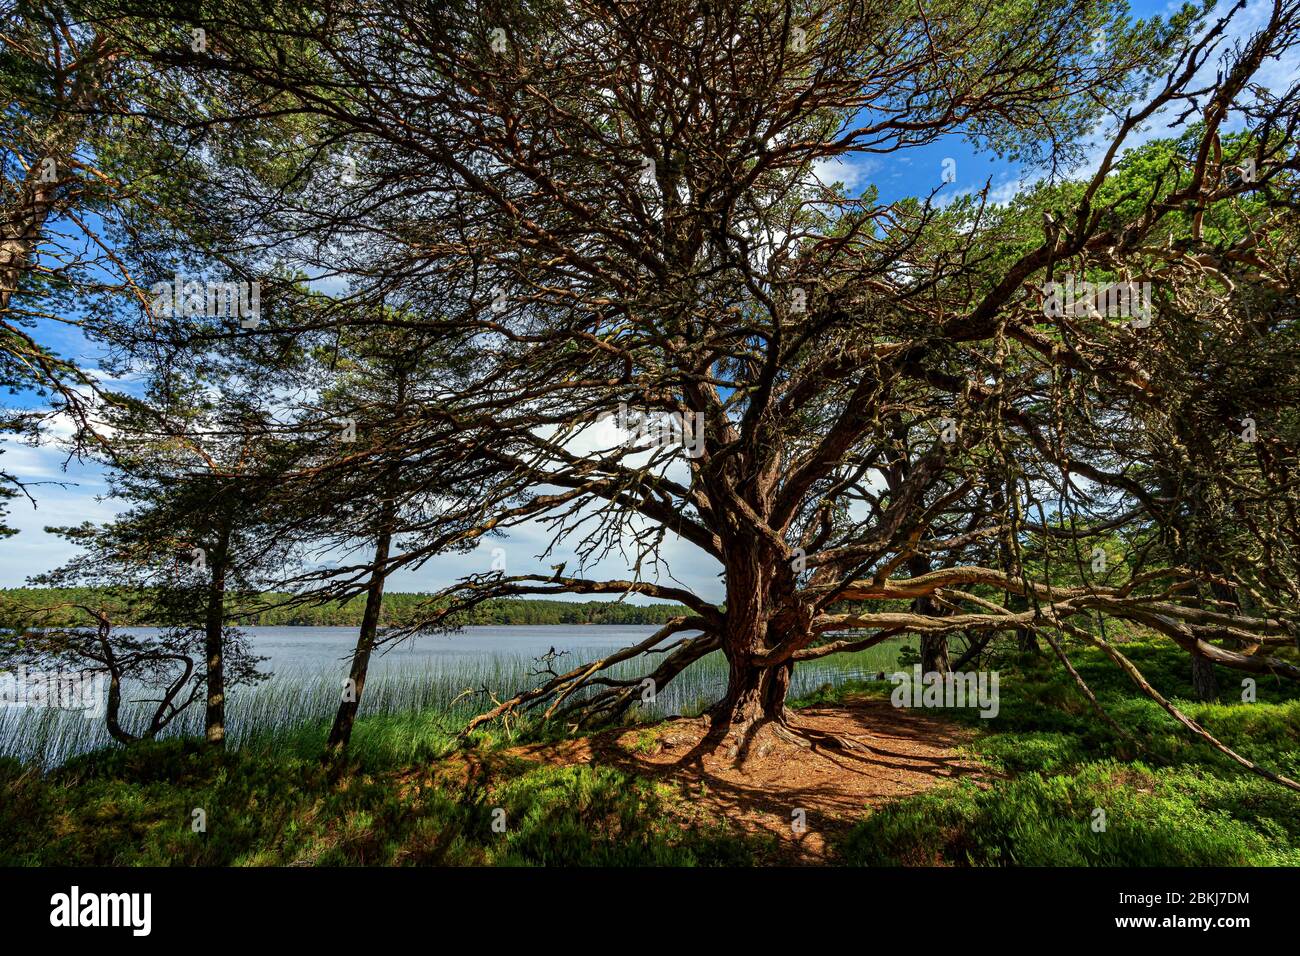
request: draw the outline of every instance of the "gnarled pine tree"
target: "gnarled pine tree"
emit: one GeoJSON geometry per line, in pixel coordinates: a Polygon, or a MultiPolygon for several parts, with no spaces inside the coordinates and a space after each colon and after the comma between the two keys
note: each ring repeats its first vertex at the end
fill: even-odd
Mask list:
{"type": "MultiPolygon", "coordinates": [[[[1226,22],[1180,13],[1170,22],[1131,23],[1118,4],[1053,0],[1023,4],[920,3],[362,3],[227,6],[220,19],[181,23],[149,10],[160,31],[204,26],[209,49],[149,51],[231,113],[201,121],[255,132],[257,115],[311,121],[302,149],[280,157],[280,185],[224,167],[211,177],[280,255],[351,279],[351,302],[385,303],[478,359],[472,375],[427,395],[424,420],[394,453],[433,471],[479,460],[496,470],[391,561],[408,561],[528,521],[546,523],[583,561],[553,574],[471,573],[444,594],[457,608],[508,595],[634,593],[681,602],[691,610],[637,647],[507,700],[483,718],[528,708],[589,722],[619,716],[639,698],[641,682],[607,679],[608,665],[644,651],[663,651],[647,674],[661,687],[697,658],[720,649],[730,669],[710,740],[743,750],[770,732],[786,735],[785,693],[798,663],[917,632],[931,668],[945,666],[947,634],[1001,632],[1095,641],[1126,666],[1097,620],[1141,624],[1224,666],[1296,679],[1300,669],[1269,651],[1294,642],[1297,599],[1296,447],[1296,88],[1267,91],[1253,82],[1261,66],[1300,40],[1296,2],[1276,2],[1246,42],[1226,44],[1226,22]],[[853,199],[819,177],[835,161],[905,162],[910,149],[959,136],[1047,174],[1043,185],[1000,207],[977,188],[961,201],[853,199]],[[726,599],[718,604],[657,572],[669,536],[697,548],[721,566],[726,599]],[[1195,116],[1194,134],[1135,168],[1123,152],[1153,120],[1195,116]],[[583,570],[617,548],[632,556],[629,580],[604,580],[583,570]],[[1105,292],[1063,306],[1051,288],[1086,282],[1105,292]],[[1092,174],[1062,183],[1091,145],[1092,174]],[[1230,140],[1225,131],[1244,118],[1249,134],[1230,140]]],[[[295,330],[305,336],[348,319],[343,307],[295,330]]]]}

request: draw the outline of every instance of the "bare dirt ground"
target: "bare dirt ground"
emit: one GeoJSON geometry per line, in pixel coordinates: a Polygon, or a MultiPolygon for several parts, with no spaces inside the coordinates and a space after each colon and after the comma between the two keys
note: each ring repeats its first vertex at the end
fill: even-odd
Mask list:
{"type": "Polygon", "coordinates": [[[611,731],[579,739],[510,748],[509,756],[555,764],[604,763],[667,784],[675,791],[674,811],[689,825],[722,825],[776,837],[781,862],[817,864],[826,860],[828,837],[846,829],[882,804],[980,773],[978,764],[956,751],[974,736],[969,730],[922,711],[897,709],[884,700],[856,699],[834,706],[808,708],[791,712],[790,727],[806,742],[804,746],[770,733],[750,747],[739,765],[736,746],[705,755],[694,751],[709,729],[705,718],[678,719],[647,727],[611,731]],[[804,828],[795,826],[801,810],[804,828]]]}

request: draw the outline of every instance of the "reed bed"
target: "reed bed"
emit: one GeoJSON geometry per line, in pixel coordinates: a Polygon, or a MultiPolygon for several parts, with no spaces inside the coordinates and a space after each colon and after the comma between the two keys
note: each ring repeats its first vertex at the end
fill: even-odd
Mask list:
{"type": "MultiPolygon", "coordinates": [[[[378,748],[395,757],[414,757],[446,745],[470,717],[490,706],[493,698],[503,699],[538,683],[536,659],[522,653],[424,659],[398,667],[376,667],[367,682],[354,735],[354,749],[378,748]]],[[[227,745],[236,748],[319,749],[339,701],[341,682],[338,669],[320,665],[284,666],[256,685],[231,688],[227,700],[227,745]]],[[[49,769],[79,754],[115,745],[102,720],[64,709],[0,706],[0,755],[49,769]]],[[[720,652],[695,662],[659,693],[653,702],[638,702],[631,715],[639,721],[698,714],[723,694],[728,670],[720,652]]],[[[902,641],[892,641],[861,652],[840,655],[795,667],[790,697],[807,696],[823,686],[870,679],[895,670],[902,641]]],[[[163,732],[164,737],[202,735],[203,707],[195,704],[163,732]]],[[[123,724],[128,727],[142,725],[148,688],[136,687],[124,693],[123,724]]],[[[598,659],[616,648],[585,647],[562,658],[564,669],[598,659]]],[[[645,674],[646,661],[629,660],[607,672],[614,678],[633,679],[645,674]]]]}

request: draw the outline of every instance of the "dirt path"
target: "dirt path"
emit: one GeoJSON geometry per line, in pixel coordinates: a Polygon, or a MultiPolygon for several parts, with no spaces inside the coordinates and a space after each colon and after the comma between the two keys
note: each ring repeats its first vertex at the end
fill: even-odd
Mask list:
{"type": "Polygon", "coordinates": [[[726,752],[702,757],[691,752],[708,730],[704,718],[673,720],[649,727],[607,732],[580,739],[510,748],[509,755],[550,763],[602,763],[670,784],[679,798],[673,809],[690,825],[719,823],[777,837],[781,858],[791,863],[819,863],[826,860],[827,836],[848,828],[874,807],[980,772],[977,764],[955,751],[974,736],[969,730],[923,711],[896,709],[884,700],[857,699],[838,706],[809,708],[793,712],[791,726],[816,742],[811,748],[776,739],[750,754],[742,770],[726,752]],[[802,810],[803,832],[794,826],[802,810]],[[836,738],[850,747],[836,746],[836,738]]]}

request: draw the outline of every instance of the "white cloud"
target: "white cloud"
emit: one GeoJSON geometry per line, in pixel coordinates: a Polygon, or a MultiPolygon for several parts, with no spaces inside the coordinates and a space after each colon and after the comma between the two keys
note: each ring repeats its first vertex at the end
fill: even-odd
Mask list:
{"type": "Polygon", "coordinates": [[[878,168],[878,163],[874,160],[858,156],[850,157],[841,156],[821,159],[813,163],[812,171],[818,180],[825,185],[841,182],[849,195],[857,195],[869,182],[869,177],[878,168]]]}

